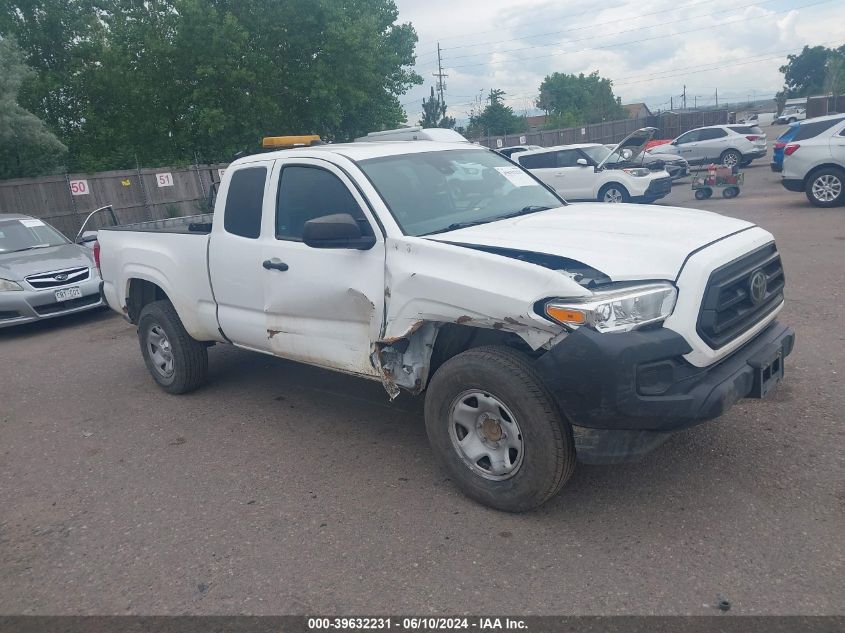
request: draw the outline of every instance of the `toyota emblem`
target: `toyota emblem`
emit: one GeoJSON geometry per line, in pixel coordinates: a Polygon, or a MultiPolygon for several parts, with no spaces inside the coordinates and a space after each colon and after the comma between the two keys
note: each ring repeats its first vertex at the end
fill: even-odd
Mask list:
{"type": "Polygon", "coordinates": [[[759,305],[765,299],[767,288],[767,279],[765,274],[762,270],[758,270],[751,275],[749,283],[749,292],[751,301],[754,306],[759,305]]]}

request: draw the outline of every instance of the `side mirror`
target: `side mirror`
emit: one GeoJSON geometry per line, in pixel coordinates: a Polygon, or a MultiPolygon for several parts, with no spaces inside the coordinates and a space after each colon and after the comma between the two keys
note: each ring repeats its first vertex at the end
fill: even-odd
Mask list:
{"type": "Polygon", "coordinates": [[[349,214],[334,214],[313,219],[306,222],[303,231],[303,242],[310,247],[317,248],[351,249],[368,250],[376,244],[375,236],[366,236],[362,234],[361,228],[354,218],[349,214]]]}
{"type": "Polygon", "coordinates": [[[580,158],[576,160],[576,164],[580,166],[588,166],[589,164],[587,160],[583,158],[580,158]]]}
{"type": "Polygon", "coordinates": [[[677,139],[674,139],[670,144],[674,146],[680,145],[677,139]]]}

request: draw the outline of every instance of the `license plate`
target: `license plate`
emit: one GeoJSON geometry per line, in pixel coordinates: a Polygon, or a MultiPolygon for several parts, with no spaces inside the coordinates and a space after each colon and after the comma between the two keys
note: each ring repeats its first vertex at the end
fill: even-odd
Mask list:
{"type": "Polygon", "coordinates": [[[83,297],[80,287],[71,287],[69,288],[61,289],[55,291],[55,295],[56,301],[61,302],[79,298],[83,297]]]}
{"type": "Polygon", "coordinates": [[[755,366],[755,383],[750,396],[758,398],[763,398],[783,381],[784,371],[784,359],[780,349],[769,358],[755,366]]]}

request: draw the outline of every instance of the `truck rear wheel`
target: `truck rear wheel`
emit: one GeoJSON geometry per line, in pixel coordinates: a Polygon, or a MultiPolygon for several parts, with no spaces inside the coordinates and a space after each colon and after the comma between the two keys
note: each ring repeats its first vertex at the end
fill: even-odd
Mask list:
{"type": "Polygon", "coordinates": [[[169,301],[160,300],[148,304],[142,309],[138,322],[138,334],[142,355],[150,373],[159,386],[169,393],[174,394],[186,393],[196,389],[205,382],[208,366],[207,349],[206,345],[192,338],[185,329],[174,307],[169,301]]]}
{"type": "Polygon", "coordinates": [[[538,507],[557,493],[571,475],[576,461],[571,429],[562,417],[553,399],[531,366],[527,356],[508,347],[491,346],[472,349],[457,355],[444,363],[433,376],[426,393],[425,412],[427,434],[437,459],[463,493],[480,503],[508,512],[522,512],[538,507]]]}

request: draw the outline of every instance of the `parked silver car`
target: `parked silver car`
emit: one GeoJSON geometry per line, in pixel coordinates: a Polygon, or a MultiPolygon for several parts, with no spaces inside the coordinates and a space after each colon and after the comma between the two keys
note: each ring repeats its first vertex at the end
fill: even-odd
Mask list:
{"type": "Polygon", "coordinates": [[[0,328],[91,309],[103,305],[100,294],[100,277],[95,264],[92,250],[71,242],[55,229],[37,218],[14,214],[0,214],[0,328]]]}
{"type": "Polygon", "coordinates": [[[763,157],[768,153],[767,138],[760,128],[755,125],[734,124],[703,127],[694,129],[682,134],[670,143],[655,146],[646,151],[651,154],[667,153],[681,156],[690,164],[698,164],[716,162],[728,167],[749,165],[754,159],[763,157]]]}
{"type": "Polygon", "coordinates": [[[798,192],[803,191],[812,205],[820,207],[832,207],[845,204],[845,114],[836,114],[804,120],[793,137],[785,144],[782,174],[782,185],[790,191],[798,192]]]}

